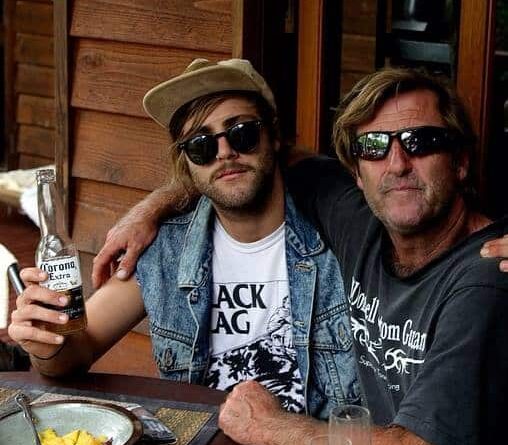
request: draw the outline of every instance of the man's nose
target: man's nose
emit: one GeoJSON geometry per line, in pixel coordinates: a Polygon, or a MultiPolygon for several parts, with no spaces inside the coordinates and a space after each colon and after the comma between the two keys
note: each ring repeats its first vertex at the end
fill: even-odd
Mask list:
{"type": "Polygon", "coordinates": [[[387,158],[388,164],[387,170],[392,173],[398,175],[403,175],[412,170],[412,164],[411,157],[403,148],[400,142],[397,138],[394,138],[391,145],[387,158]]]}
{"type": "Polygon", "coordinates": [[[222,135],[217,138],[218,147],[218,151],[216,157],[219,160],[233,159],[238,157],[238,152],[233,149],[230,144],[225,135],[222,135]]]}

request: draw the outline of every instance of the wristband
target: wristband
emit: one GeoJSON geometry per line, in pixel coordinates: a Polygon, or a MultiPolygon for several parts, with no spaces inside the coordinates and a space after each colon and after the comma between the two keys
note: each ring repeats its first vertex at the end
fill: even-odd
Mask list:
{"type": "Polygon", "coordinates": [[[47,357],[41,357],[34,354],[30,354],[34,357],[39,360],[48,360],[52,359],[58,355],[63,349],[66,344],[66,341],[65,338],[62,344],[54,353],[47,357]]]}

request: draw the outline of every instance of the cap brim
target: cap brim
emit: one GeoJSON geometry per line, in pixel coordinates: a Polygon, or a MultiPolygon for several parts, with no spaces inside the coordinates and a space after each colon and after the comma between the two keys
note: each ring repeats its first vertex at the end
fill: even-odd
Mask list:
{"type": "Polygon", "coordinates": [[[221,65],[214,65],[194,72],[190,72],[169,80],[158,85],[146,93],[143,102],[143,106],[146,112],[158,123],[163,127],[167,128],[171,119],[176,111],[185,104],[199,97],[214,93],[226,91],[254,91],[259,92],[259,86],[247,75],[236,69],[221,65]]]}

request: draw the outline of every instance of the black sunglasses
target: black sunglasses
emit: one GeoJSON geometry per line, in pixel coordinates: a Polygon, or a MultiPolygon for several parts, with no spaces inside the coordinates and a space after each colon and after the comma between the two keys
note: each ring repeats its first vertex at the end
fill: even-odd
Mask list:
{"type": "Polygon", "coordinates": [[[177,145],[179,149],[184,151],[189,159],[195,164],[200,165],[206,165],[216,158],[218,151],[218,139],[224,135],[228,143],[234,151],[245,154],[254,150],[259,143],[260,137],[260,132],[262,124],[262,120],[251,120],[253,121],[240,122],[233,125],[224,131],[214,134],[199,134],[188,139],[182,142],[177,145]]]}
{"type": "Polygon", "coordinates": [[[358,135],[352,146],[353,155],[364,160],[380,160],[386,157],[390,149],[393,139],[396,138],[400,143],[405,152],[411,156],[423,156],[434,152],[445,151],[450,151],[458,147],[459,139],[455,133],[443,127],[429,126],[421,126],[392,132],[376,131],[368,132],[358,135]]]}

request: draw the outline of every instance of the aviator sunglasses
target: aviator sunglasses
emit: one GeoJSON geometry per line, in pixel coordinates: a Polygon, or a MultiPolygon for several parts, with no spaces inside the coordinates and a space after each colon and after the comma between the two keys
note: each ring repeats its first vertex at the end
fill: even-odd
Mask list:
{"type": "Polygon", "coordinates": [[[423,156],[432,153],[442,151],[449,151],[456,148],[458,143],[458,138],[456,134],[445,128],[433,126],[421,126],[419,127],[409,128],[391,132],[378,131],[368,132],[358,135],[353,145],[353,155],[364,160],[380,160],[386,157],[390,149],[393,139],[396,138],[405,152],[411,156],[423,156]]]}
{"type": "Polygon", "coordinates": [[[206,165],[216,158],[218,151],[218,138],[224,136],[232,149],[237,152],[244,154],[253,151],[257,146],[260,140],[260,133],[262,124],[262,120],[252,120],[250,121],[236,123],[224,131],[214,134],[199,134],[179,143],[178,148],[186,153],[187,157],[195,164],[200,165],[206,165]]]}

